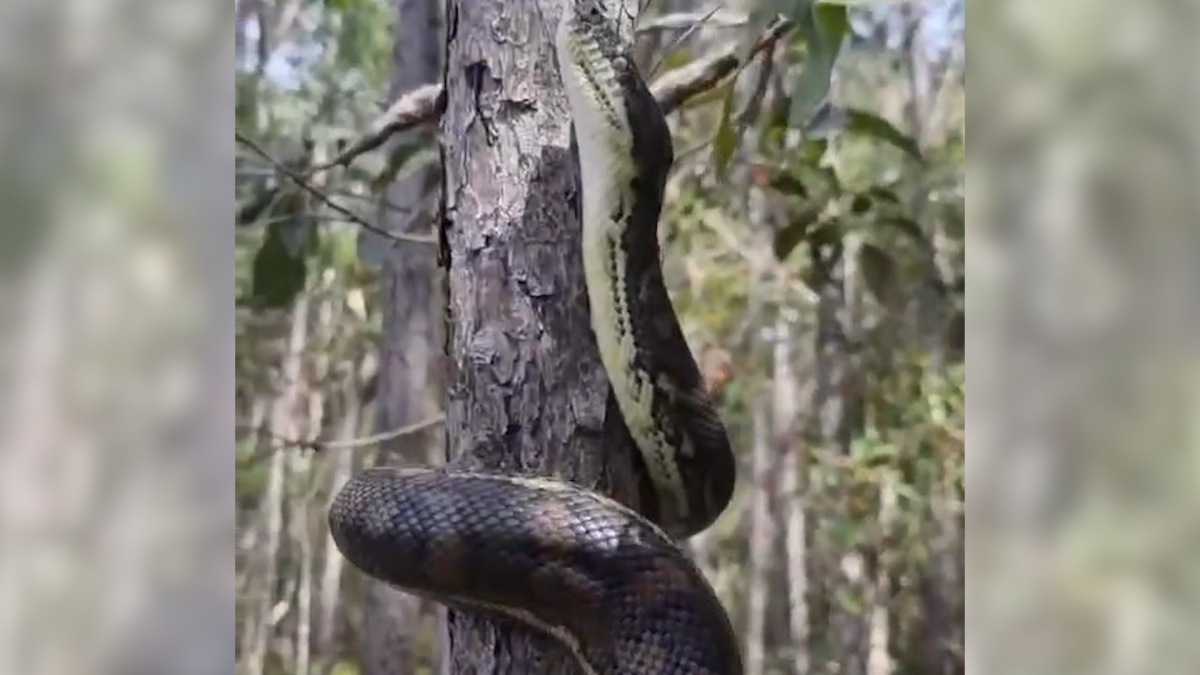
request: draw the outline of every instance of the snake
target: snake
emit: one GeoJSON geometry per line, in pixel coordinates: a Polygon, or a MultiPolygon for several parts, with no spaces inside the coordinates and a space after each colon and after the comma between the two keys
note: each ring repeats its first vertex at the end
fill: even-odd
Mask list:
{"type": "Polygon", "coordinates": [[[658,229],[668,175],[674,160],[671,134],[665,116],[632,59],[638,0],[566,0],[553,38],[571,121],[571,141],[578,158],[583,268],[591,326],[610,385],[606,415],[619,415],[632,441],[639,488],[638,511],[579,483],[543,476],[506,474],[448,464],[437,468],[378,466],[356,472],[333,498],[327,515],[332,539],[342,555],[361,572],[401,590],[431,599],[457,611],[472,612],[539,631],[568,649],[584,675],[742,675],[742,663],[731,621],[713,588],[682,546],[682,542],[713,524],[732,499],[737,469],[730,439],[685,338],[663,279],[658,229]]]}

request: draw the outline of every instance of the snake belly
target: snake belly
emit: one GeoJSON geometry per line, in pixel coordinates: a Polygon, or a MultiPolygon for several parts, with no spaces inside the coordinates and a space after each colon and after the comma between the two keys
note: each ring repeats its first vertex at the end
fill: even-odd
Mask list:
{"type": "Polygon", "coordinates": [[[371,577],[457,609],[509,620],[545,633],[569,649],[586,675],[742,675],[742,665],[731,623],[714,591],[677,542],[710,526],[732,497],[736,469],[729,439],[680,328],[662,278],[656,230],[667,176],[673,160],[670,133],[662,113],[630,59],[637,0],[566,0],[555,41],[579,154],[583,200],[583,257],[592,324],[617,410],[637,447],[643,514],[582,486],[550,479],[461,470],[381,467],[357,472],[335,497],[327,517],[334,543],[350,563],[371,577]]]}

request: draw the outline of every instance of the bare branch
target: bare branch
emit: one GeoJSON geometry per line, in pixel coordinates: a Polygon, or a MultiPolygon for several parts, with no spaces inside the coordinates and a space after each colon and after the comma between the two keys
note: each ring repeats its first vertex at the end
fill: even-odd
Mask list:
{"type": "Polygon", "coordinates": [[[684,30],[677,36],[672,41],[665,49],[662,49],[657,60],[649,68],[647,77],[654,77],[664,62],[667,56],[685,40],[703,27],[712,18],[721,10],[719,5],[708,12],[697,17],[689,24],[683,26],[684,30]]]}
{"type": "MultiPolygon", "coordinates": [[[[445,417],[443,412],[429,418],[399,428],[365,437],[341,441],[325,441],[317,439],[305,440],[282,437],[268,430],[259,428],[241,427],[241,431],[258,433],[274,441],[277,448],[290,447],[317,451],[357,449],[418,433],[442,423],[445,417]]],[[[265,454],[257,454],[250,461],[261,459],[265,454]]]]}
{"type": "Polygon", "coordinates": [[[275,169],[284,174],[298,186],[303,189],[352,222],[387,239],[398,242],[419,243],[431,244],[436,243],[436,238],[432,237],[390,232],[376,226],[344,206],[336,202],[323,192],[310,184],[305,177],[297,173],[272,156],[255,142],[235,130],[235,138],[238,142],[248,148],[273,165],[275,169]]]}
{"type": "Polygon", "coordinates": [[[748,62],[773,45],[794,27],[791,21],[780,18],[771,24],[758,39],[749,53],[744,64],[738,57],[738,45],[732,44],[712,55],[667,73],[655,81],[651,89],[665,113],[673,112],[689,99],[713,88],[728,76],[743,68],[748,62]]]}
{"type": "MultiPolygon", "coordinates": [[[[436,121],[445,109],[445,97],[440,84],[429,84],[402,95],[378,118],[370,125],[365,135],[331,161],[314,170],[320,170],[347,165],[360,155],[381,146],[393,134],[436,121]]],[[[673,112],[689,99],[715,87],[725,78],[746,65],[739,58],[739,45],[730,44],[715,53],[663,75],[654,82],[651,89],[665,113],[673,112]]],[[[747,56],[747,61],[757,57],[762,51],[773,45],[793,28],[793,22],[780,17],[764,30],[747,56]]]]}
{"type": "Polygon", "coordinates": [[[441,84],[428,84],[404,94],[394,101],[385,111],[370,124],[366,133],[356,142],[351,145],[330,161],[313,168],[314,172],[347,165],[357,157],[379,147],[394,134],[434,121],[440,117],[445,108],[445,97],[441,84]]]}
{"type": "Polygon", "coordinates": [[[689,29],[696,24],[703,23],[713,26],[728,28],[744,26],[750,18],[744,13],[723,8],[718,6],[712,10],[701,12],[687,12],[675,13],[651,19],[639,24],[638,33],[667,30],[689,29]]]}

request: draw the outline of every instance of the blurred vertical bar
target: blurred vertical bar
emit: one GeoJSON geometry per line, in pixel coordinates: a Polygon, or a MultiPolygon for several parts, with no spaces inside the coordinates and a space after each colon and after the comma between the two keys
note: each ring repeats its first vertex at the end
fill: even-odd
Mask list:
{"type": "Polygon", "coordinates": [[[1194,2],[985,2],[973,4],[969,22],[975,80],[967,107],[974,128],[968,170],[971,182],[971,375],[968,482],[972,576],[968,597],[972,673],[1200,673],[1200,649],[1197,645],[1200,512],[1196,419],[1200,379],[1196,316],[1200,303],[1196,110],[1195,30],[1200,27],[1200,10],[1194,2]]]}
{"type": "Polygon", "coordinates": [[[204,282],[204,330],[198,353],[198,396],[173,449],[181,453],[188,475],[186,501],[192,505],[181,536],[186,572],[174,575],[165,583],[148,582],[155,594],[127,633],[112,669],[112,675],[213,675],[235,673],[234,557],[234,294],[234,219],[232,199],[234,188],[234,3],[189,0],[190,10],[212,22],[182,60],[187,83],[178,91],[187,98],[179,118],[169,120],[163,130],[170,183],[189,231],[185,232],[204,282]]]}

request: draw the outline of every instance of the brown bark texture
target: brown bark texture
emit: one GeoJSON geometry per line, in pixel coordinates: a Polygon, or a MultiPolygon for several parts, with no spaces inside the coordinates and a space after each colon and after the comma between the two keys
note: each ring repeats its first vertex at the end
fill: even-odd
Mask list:
{"type": "MultiPolygon", "coordinates": [[[[382,322],[377,425],[382,432],[413,424],[434,414],[440,407],[433,393],[435,372],[437,260],[433,247],[418,245],[392,246],[365,229],[359,243],[388,251],[381,262],[380,295],[382,322]]],[[[423,617],[432,607],[415,596],[403,593],[371,578],[365,584],[361,653],[362,675],[388,675],[415,672],[417,650],[414,645],[423,617]]],[[[438,3],[421,0],[396,0],[391,90],[393,96],[436,81],[441,70],[441,19],[438,3]]],[[[378,222],[389,232],[427,235],[433,230],[434,218],[427,197],[437,178],[436,171],[419,169],[390,184],[386,191],[378,222]]],[[[428,431],[396,438],[383,445],[375,460],[379,464],[428,464],[434,434],[428,431]]],[[[405,144],[428,131],[415,129],[392,138],[390,143],[405,144]]]]}
{"type": "MultiPolygon", "coordinates": [[[[606,415],[609,389],[590,327],[582,267],[577,164],[570,145],[570,118],[553,47],[553,28],[560,14],[560,0],[448,0],[444,83],[446,109],[440,123],[443,170],[442,260],[448,271],[447,349],[449,358],[446,424],[449,456],[458,465],[513,473],[551,475],[604,491],[631,505],[630,443],[617,415],[606,415]]],[[[549,639],[512,624],[497,624],[472,614],[449,611],[447,615],[451,673],[532,675],[581,672],[563,649],[549,639]]]]}

